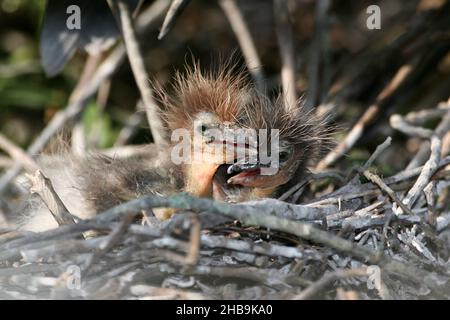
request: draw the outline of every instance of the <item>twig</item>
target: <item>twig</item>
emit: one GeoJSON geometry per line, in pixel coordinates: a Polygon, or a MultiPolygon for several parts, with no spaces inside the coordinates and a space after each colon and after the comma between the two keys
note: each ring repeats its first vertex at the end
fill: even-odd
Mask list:
{"type": "Polygon", "coordinates": [[[304,300],[312,298],[319,293],[333,282],[338,280],[347,278],[352,277],[366,277],[368,276],[367,272],[367,268],[359,268],[355,269],[339,270],[327,273],[318,280],[297,295],[291,298],[297,300],[304,300]]]}
{"type": "Polygon", "coordinates": [[[296,71],[294,48],[291,26],[289,22],[288,0],[274,0],[274,7],[276,31],[282,64],[281,76],[284,101],[286,110],[295,110],[297,106],[297,95],[296,90],[295,69],[296,71]]]}
{"type": "MultiPolygon", "coordinates": [[[[102,53],[97,55],[88,55],[87,59],[80,77],[69,99],[69,102],[77,101],[84,88],[89,81],[91,77],[95,74],[97,68],[101,61],[102,53]]],[[[80,156],[84,155],[87,149],[86,144],[85,129],[81,119],[80,115],[78,115],[76,121],[77,120],[72,130],[71,145],[73,154],[80,156]]]]}
{"type": "Polygon", "coordinates": [[[327,154],[325,158],[320,161],[316,168],[319,171],[326,168],[335,162],[354,146],[355,144],[361,137],[365,128],[378,114],[382,105],[386,100],[388,98],[392,96],[407,78],[411,71],[411,68],[408,64],[400,68],[392,79],[388,84],[378,95],[375,103],[369,107],[359,119],[346,136],[331,152],[327,154]]]}
{"type": "Polygon", "coordinates": [[[431,137],[434,133],[432,130],[417,126],[413,126],[406,122],[403,118],[403,117],[397,114],[395,114],[390,117],[390,125],[395,129],[402,132],[407,135],[411,136],[422,137],[420,138],[430,139],[431,137]]]}
{"type": "Polygon", "coordinates": [[[306,104],[310,109],[318,103],[322,104],[328,88],[326,86],[328,80],[325,73],[326,63],[326,49],[327,36],[326,32],[327,24],[327,14],[330,4],[330,0],[320,0],[316,2],[315,26],[314,37],[310,52],[309,75],[309,86],[308,99],[306,100],[306,104]],[[323,94],[319,95],[320,91],[323,94]]]}
{"type": "Polygon", "coordinates": [[[10,213],[10,209],[8,204],[1,198],[0,199],[0,229],[7,228],[9,227],[9,222],[7,218],[7,214],[10,213]]]}
{"type": "MultiPolygon", "coordinates": [[[[443,117],[441,121],[434,131],[436,135],[443,140],[442,155],[444,155],[447,153],[444,141],[444,137],[449,134],[450,128],[450,104],[445,104],[445,106],[441,106],[437,109],[431,109],[433,110],[437,110],[442,112],[447,111],[442,115],[443,117]]],[[[406,169],[413,168],[423,164],[428,158],[430,154],[430,147],[428,141],[426,141],[421,144],[416,156],[411,160],[406,169]]],[[[406,120],[409,121],[411,113],[406,116],[406,120]]]]}
{"type": "Polygon", "coordinates": [[[382,144],[378,145],[373,153],[369,158],[361,169],[361,171],[366,171],[381,154],[391,145],[392,138],[390,137],[388,137],[382,144]]]}
{"type": "MultiPolygon", "coordinates": [[[[79,93],[78,100],[69,103],[66,108],[55,115],[47,126],[33,143],[29,147],[27,151],[28,155],[34,156],[40,152],[48,142],[62,127],[66,122],[74,117],[81,112],[88,101],[97,91],[101,84],[113,74],[124,60],[126,52],[124,46],[119,44],[114,50],[103,62],[99,67],[95,74],[79,93]]],[[[155,22],[163,13],[168,4],[166,0],[158,0],[144,12],[140,15],[137,21],[137,31],[142,32],[155,22]]],[[[18,163],[4,174],[0,179],[0,195],[4,192],[9,183],[19,174],[22,168],[22,164],[18,163]]]]}
{"type": "Polygon", "coordinates": [[[262,69],[262,65],[253,40],[249,30],[246,24],[241,12],[238,7],[235,0],[220,0],[219,3],[227,18],[236,36],[247,64],[248,69],[254,80],[256,86],[259,91],[263,92],[265,91],[263,70],[262,69]]]}
{"type": "MultiPolygon", "coordinates": [[[[182,255],[171,252],[161,252],[165,257],[174,262],[182,264],[188,266],[192,266],[198,263],[201,240],[201,226],[200,221],[198,216],[193,215],[191,220],[190,239],[188,245],[180,245],[180,242],[176,241],[173,241],[173,239],[166,239],[165,243],[167,240],[172,243],[177,243],[178,247],[185,247],[187,252],[186,256],[182,256],[182,255]]],[[[160,241],[156,241],[160,243],[160,241]]]]}
{"type": "Polygon", "coordinates": [[[165,144],[165,130],[162,121],[159,116],[158,109],[148,82],[148,77],[135,32],[133,28],[131,15],[129,11],[128,6],[123,0],[119,0],[118,5],[124,40],[130,64],[143,101],[145,106],[147,117],[154,141],[158,145],[165,144]]]}
{"type": "Polygon", "coordinates": [[[365,170],[364,172],[363,170],[363,175],[369,180],[375,184],[383,191],[387,193],[391,199],[401,207],[403,211],[409,215],[414,215],[410,208],[409,208],[400,200],[392,189],[387,185],[384,182],[379,176],[367,170],[365,170]]]}
{"type": "MultiPolygon", "coordinates": [[[[369,158],[363,166],[358,171],[360,174],[367,170],[380,155],[391,145],[392,138],[388,137],[382,144],[378,145],[374,152],[369,158]]],[[[351,181],[350,183],[352,184],[356,184],[358,180],[358,175],[355,175],[351,181]]]]}
{"type": "MultiPolygon", "coordinates": [[[[368,248],[360,246],[354,243],[317,228],[310,224],[297,221],[293,221],[261,213],[254,210],[253,206],[235,205],[217,202],[207,199],[200,199],[194,198],[186,194],[181,194],[176,196],[164,198],[156,196],[149,196],[138,199],[119,205],[100,214],[93,220],[85,220],[80,222],[76,225],[68,226],[62,226],[57,229],[41,233],[31,238],[43,238],[61,233],[66,233],[71,230],[82,230],[98,223],[114,220],[132,212],[138,213],[142,210],[158,207],[169,207],[195,211],[200,212],[204,211],[217,213],[240,220],[244,224],[250,226],[260,226],[294,235],[306,240],[321,244],[364,261],[384,267],[386,271],[402,274],[418,282],[425,283],[433,288],[437,285],[430,279],[424,279],[426,272],[399,261],[393,260],[384,255],[380,255],[376,252],[368,248]]],[[[0,246],[0,251],[10,247],[14,244],[16,246],[24,241],[22,238],[7,244],[0,246]]]]}
{"type": "Polygon", "coordinates": [[[184,290],[169,288],[164,288],[145,285],[134,285],[130,287],[130,292],[139,299],[152,300],[205,300],[210,298],[198,292],[192,292],[184,290]]]}
{"type": "Polygon", "coordinates": [[[26,176],[30,181],[32,185],[29,192],[39,194],[39,195],[59,225],[73,224],[77,221],[73,216],[68,210],[58,195],[55,191],[49,179],[43,175],[41,171],[37,170],[34,175],[28,174],[26,176]]]}
{"type": "Polygon", "coordinates": [[[124,126],[120,132],[114,145],[115,147],[124,145],[135,135],[138,130],[139,126],[142,122],[143,118],[143,115],[141,111],[142,107],[142,101],[137,102],[137,112],[133,113],[128,119],[125,126],[124,126]]]}
{"type": "MultiPolygon", "coordinates": [[[[431,154],[430,158],[423,167],[423,168],[414,186],[410,189],[408,193],[403,200],[403,203],[410,208],[412,207],[421,193],[425,187],[429,182],[431,178],[438,168],[439,164],[441,148],[441,140],[437,136],[433,135],[431,138],[431,154]]],[[[401,214],[403,210],[397,210],[396,213],[401,214]]]]}
{"type": "MultiPolygon", "coordinates": [[[[306,178],[299,182],[284,193],[278,198],[278,200],[283,201],[287,200],[287,199],[301,188],[305,186],[308,183],[314,180],[317,180],[329,178],[334,178],[341,181],[344,181],[344,179],[338,172],[329,170],[331,171],[320,172],[318,173],[313,173],[307,176],[306,178]]],[[[295,201],[292,202],[295,203],[295,201]]]]}
{"type": "Polygon", "coordinates": [[[131,224],[136,216],[136,212],[132,212],[125,215],[122,219],[121,223],[111,233],[99,246],[98,250],[91,254],[86,263],[86,265],[83,271],[84,275],[88,275],[92,267],[99,259],[113,248],[123,237],[126,233],[130,224],[131,224]]]}
{"type": "Polygon", "coordinates": [[[0,156],[0,169],[5,169],[10,167],[14,165],[15,162],[10,158],[6,156],[0,156]]]}
{"type": "Polygon", "coordinates": [[[276,269],[264,269],[252,267],[223,267],[201,266],[197,266],[188,270],[186,274],[193,275],[198,275],[217,276],[223,278],[237,278],[259,282],[271,287],[276,286],[290,287],[291,286],[302,286],[309,285],[311,282],[296,276],[287,276],[280,274],[280,271],[276,269]]]}
{"type": "MultiPolygon", "coordinates": [[[[356,198],[362,196],[368,195],[373,193],[376,187],[371,184],[357,185],[348,184],[333,192],[322,197],[320,197],[308,203],[308,205],[315,206],[335,203],[339,201],[339,198],[342,201],[356,198]]],[[[419,167],[402,171],[395,175],[384,179],[384,181],[387,185],[391,185],[400,183],[411,179],[421,174],[424,166],[419,167]]],[[[438,170],[444,167],[450,163],[450,156],[448,156],[440,161],[436,170],[438,170]]]]}
{"type": "Polygon", "coordinates": [[[177,17],[178,17],[187,5],[188,4],[190,0],[172,0],[171,4],[168,11],[166,15],[158,37],[159,41],[160,40],[167,35],[167,34],[171,29],[174,25],[177,17]]]}
{"type": "Polygon", "coordinates": [[[0,148],[10,155],[10,157],[18,163],[22,164],[26,170],[26,171],[31,172],[35,172],[39,168],[36,162],[23,150],[12,142],[2,134],[0,132],[0,148]]]}

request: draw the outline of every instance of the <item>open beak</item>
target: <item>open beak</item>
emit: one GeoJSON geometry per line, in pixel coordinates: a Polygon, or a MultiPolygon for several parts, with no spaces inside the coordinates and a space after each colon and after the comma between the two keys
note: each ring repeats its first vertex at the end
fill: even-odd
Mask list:
{"type": "Polygon", "coordinates": [[[250,186],[251,182],[257,177],[260,176],[261,170],[261,164],[257,161],[249,161],[249,159],[242,159],[227,168],[227,174],[231,176],[227,181],[228,184],[240,185],[245,186],[250,186]]]}
{"type": "Polygon", "coordinates": [[[228,167],[227,172],[231,177],[227,181],[228,184],[235,185],[239,185],[247,187],[251,187],[270,188],[285,183],[285,179],[283,174],[277,174],[280,172],[278,170],[274,170],[270,166],[270,164],[263,164],[259,162],[253,163],[243,159],[228,167]]]}

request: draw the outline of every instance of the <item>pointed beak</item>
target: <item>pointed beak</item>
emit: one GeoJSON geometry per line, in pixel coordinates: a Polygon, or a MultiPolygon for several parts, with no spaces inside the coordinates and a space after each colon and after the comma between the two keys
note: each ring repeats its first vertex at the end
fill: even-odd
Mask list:
{"type": "Polygon", "coordinates": [[[270,163],[268,164],[264,164],[257,161],[256,163],[247,161],[246,159],[241,159],[227,169],[227,173],[233,176],[227,180],[227,184],[240,185],[250,187],[257,187],[268,188],[277,186],[281,184],[285,183],[285,179],[284,174],[277,174],[281,172],[279,172],[278,168],[273,168],[270,163]]]}
{"type": "Polygon", "coordinates": [[[242,172],[252,170],[256,170],[260,168],[260,164],[258,162],[256,163],[250,163],[249,164],[248,159],[241,159],[232,165],[228,167],[227,172],[230,175],[242,173],[242,172]]]}

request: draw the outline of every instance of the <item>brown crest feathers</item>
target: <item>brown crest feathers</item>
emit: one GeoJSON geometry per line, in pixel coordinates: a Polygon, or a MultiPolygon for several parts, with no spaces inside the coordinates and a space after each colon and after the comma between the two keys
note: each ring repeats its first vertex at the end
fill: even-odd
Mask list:
{"type": "Polygon", "coordinates": [[[222,67],[217,71],[202,72],[197,62],[193,67],[187,67],[185,73],[178,72],[175,77],[175,82],[171,90],[167,91],[161,89],[157,89],[158,95],[163,107],[162,112],[162,116],[169,130],[180,128],[190,129],[192,125],[193,119],[196,115],[202,112],[210,112],[215,114],[220,122],[224,122],[228,121],[233,122],[238,118],[243,107],[249,99],[249,95],[250,87],[248,83],[246,74],[241,71],[233,72],[232,70],[237,68],[222,67]]]}

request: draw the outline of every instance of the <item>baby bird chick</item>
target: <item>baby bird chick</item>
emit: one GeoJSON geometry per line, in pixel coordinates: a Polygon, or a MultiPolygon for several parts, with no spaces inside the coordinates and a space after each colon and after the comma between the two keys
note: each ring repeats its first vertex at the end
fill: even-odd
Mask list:
{"type": "MultiPolygon", "coordinates": [[[[173,140],[170,146],[156,150],[154,145],[147,146],[149,152],[142,152],[141,156],[124,159],[117,159],[100,155],[90,155],[82,159],[64,155],[42,157],[39,161],[43,172],[52,182],[56,191],[71,213],[82,219],[91,218],[96,214],[123,202],[148,194],[169,195],[184,191],[200,197],[211,197],[213,190],[213,178],[219,166],[235,160],[236,152],[227,152],[227,146],[235,149],[234,137],[227,136],[224,132],[234,128],[249,97],[243,74],[234,75],[230,72],[226,72],[202,74],[197,65],[183,74],[177,74],[172,93],[159,90],[159,96],[164,108],[161,113],[171,134],[180,129],[187,133],[190,147],[183,162],[177,164],[172,160],[178,151],[177,139],[173,140]],[[212,135],[210,131],[217,131],[218,135],[212,135]]],[[[35,213],[42,210],[42,204],[40,210],[35,210],[20,222],[24,229],[38,231],[46,230],[57,226],[47,210],[45,219],[35,213]]],[[[153,213],[161,220],[170,218],[175,210],[163,208],[156,208],[153,213]]]]}
{"type": "Polygon", "coordinates": [[[241,125],[259,132],[258,141],[258,160],[252,163],[243,158],[227,168],[226,177],[226,184],[222,185],[223,192],[236,201],[243,201],[276,196],[285,191],[300,180],[308,171],[307,167],[316,161],[322,150],[328,146],[331,140],[331,132],[325,117],[319,117],[311,111],[307,110],[299,103],[298,107],[288,111],[284,108],[282,98],[278,99],[273,103],[267,98],[260,94],[254,94],[252,103],[246,107],[246,117],[242,120],[241,125]],[[265,150],[270,150],[277,153],[277,157],[270,157],[265,150]],[[278,144],[275,144],[276,148],[270,149],[274,138],[278,140],[278,144]],[[278,130],[274,136],[270,135],[273,129],[278,130]],[[267,132],[259,131],[264,128],[267,132]]]}

